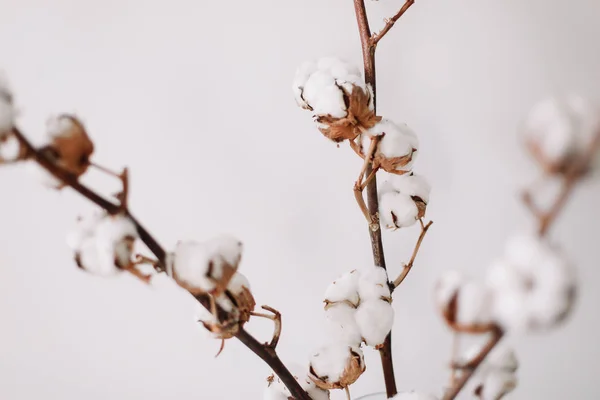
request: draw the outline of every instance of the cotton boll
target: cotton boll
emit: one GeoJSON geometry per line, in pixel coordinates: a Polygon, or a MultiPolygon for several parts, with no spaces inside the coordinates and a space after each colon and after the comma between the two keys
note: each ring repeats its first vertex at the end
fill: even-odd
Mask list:
{"type": "Polygon", "coordinates": [[[384,342],[386,337],[392,328],[394,319],[394,311],[390,303],[382,300],[369,300],[362,301],[356,312],[356,321],[362,337],[367,345],[378,349],[384,342]]]}
{"type": "Polygon", "coordinates": [[[584,155],[600,130],[600,110],[585,99],[578,95],[571,94],[561,97],[547,99],[534,106],[527,118],[523,127],[526,143],[531,153],[546,170],[551,173],[558,173],[563,172],[579,158],[584,155]]]}
{"type": "Polygon", "coordinates": [[[46,124],[46,131],[48,143],[40,149],[41,153],[61,168],[78,177],[85,173],[90,165],[90,159],[94,151],[94,145],[89,137],[83,124],[78,118],[72,115],[64,114],[49,118],[46,124]]]}
{"type": "Polygon", "coordinates": [[[217,296],[225,291],[236,272],[241,258],[242,242],[230,236],[221,236],[202,243],[191,241],[179,242],[175,250],[169,257],[168,266],[177,282],[193,294],[210,293],[217,296]]]}
{"type": "Polygon", "coordinates": [[[95,239],[98,250],[98,256],[101,263],[105,263],[109,265],[114,264],[121,268],[125,268],[129,266],[131,262],[131,256],[133,249],[134,240],[138,237],[137,229],[131,218],[121,215],[115,215],[113,216],[107,216],[102,219],[96,227],[95,234],[95,239]]]}
{"type": "Polygon", "coordinates": [[[385,269],[377,266],[373,266],[362,269],[359,272],[358,287],[358,293],[361,301],[370,300],[386,300],[389,302],[391,299],[391,293],[388,284],[388,277],[385,269]]]}
{"type": "Polygon", "coordinates": [[[326,290],[325,295],[325,302],[326,306],[331,303],[346,302],[355,307],[359,304],[358,283],[359,275],[356,270],[354,270],[343,275],[330,284],[326,290]]]}
{"type": "Polygon", "coordinates": [[[319,387],[326,390],[344,388],[354,383],[365,370],[364,360],[362,351],[357,347],[353,347],[338,343],[333,343],[323,347],[313,354],[310,359],[310,363],[309,378],[319,387]]]}
{"type": "Polygon", "coordinates": [[[405,392],[399,393],[391,399],[394,400],[438,400],[438,398],[432,395],[420,392],[412,391],[410,392],[405,392]]]}
{"type": "Polygon", "coordinates": [[[544,240],[530,235],[518,235],[509,240],[507,247],[505,260],[496,262],[489,268],[487,281],[494,291],[494,303],[493,312],[495,317],[504,329],[516,332],[527,332],[545,330],[551,328],[564,320],[571,310],[575,299],[576,282],[574,270],[571,264],[559,250],[544,240]]]}
{"type": "Polygon", "coordinates": [[[212,292],[216,287],[216,283],[208,274],[212,255],[209,249],[202,243],[191,241],[178,242],[171,259],[173,272],[178,283],[182,284],[187,290],[198,292],[212,292]]]}
{"type": "Polygon", "coordinates": [[[513,390],[517,384],[517,379],[514,373],[501,370],[492,370],[487,375],[483,381],[479,390],[480,400],[498,400],[513,390]]]}
{"type": "Polygon", "coordinates": [[[456,322],[462,325],[470,326],[475,325],[483,325],[491,323],[492,315],[492,292],[485,284],[474,281],[467,281],[461,285],[458,291],[457,303],[456,322]]]}
{"type": "Polygon", "coordinates": [[[370,128],[380,120],[373,111],[373,104],[372,93],[367,87],[358,68],[335,58],[324,58],[315,63],[305,63],[297,70],[293,85],[294,94],[296,101],[301,107],[312,111],[319,130],[328,138],[337,143],[347,139],[354,140],[361,132],[370,128]]]}
{"type": "Polygon", "coordinates": [[[328,323],[326,327],[328,335],[333,341],[352,346],[359,346],[362,341],[362,337],[355,318],[356,312],[355,308],[345,303],[333,303],[326,309],[325,313],[328,323]]]}
{"type": "MultiPolygon", "coordinates": [[[[367,131],[368,136],[381,136],[377,151],[374,158],[374,163],[386,171],[391,173],[398,172],[407,172],[411,170],[416,156],[419,143],[415,133],[405,124],[397,124],[390,120],[384,118],[367,131]]],[[[363,146],[363,155],[366,150],[363,146]]]]}
{"type": "Polygon", "coordinates": [[[419,210],[416,203],[410,196],[399,193],[391,192],[381,194],[379,202],[379,211],[382,224],[389,229],[394,229],[408,227],[412,226],[418,220],[419,210]]]}
{"type": "Polygon", "coordinates": [[[460,288],[466,280],[463,274],[455,270],[451,270],[444,273],[438,280],[436,284],[434,293],[435,297],[435,301],[438,307],[443,310],[447,310],[450,306],[450,304],[455,297],[460,288]]]}

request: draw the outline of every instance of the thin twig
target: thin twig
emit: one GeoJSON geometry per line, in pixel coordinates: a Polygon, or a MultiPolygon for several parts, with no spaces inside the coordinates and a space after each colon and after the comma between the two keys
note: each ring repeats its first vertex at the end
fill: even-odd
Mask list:
{"type": "Polygon", "coordinates": [[[274,331],[271,342],[265,345],[275,350],[279,341],[281,334],[282,328],[281,313],[273,308],[264,304],[261,308],[272,313],[274,315],[269,315],[252,311],[251,314],[253,316],[260,317],[272,320],[274,324],[274,331]]]}
{"type": "Polygon", "coordinates": [[[376,46],[381,39],[387,34],[402,15],[414,4],[415,0],[406,0],[405,4],[402,7],[393,17],[387,20],[385,25],[383,29],[378,33],[373,35],[370,41],[372,45],[376,46]]]}
{"type": "Polygon", "coordinates": [[[433,223],[433,221],[429,221],[429,223],[425,226],[421,218],[420,220],[421,228],[421,232],[415,246],[409,263],[405,265],[401,273],[398,277],[394,282],[394,288],[397,288],[404,280],[408,274],[411,270],[413,266],[422,243],[429,229],[433,223]]]}
{"type": "MultiPolygon", "coordinates": [[[[62,182],[110,214],[115,214],[121,211],[121,206],[109,201],[78,181],[77,177],[62,169],[34,147],[19,130],[15,127],[12,132],[33,160],[62,182]]],[[[240,329],[236,335],[237,339],[267,363],[288,389],[296,400],[310,400],[310,398],[279,358],[273,349],[260,343],[244,329],[240,329]]],[[[140,238],[158,260],[160,270],[164,271],[164,267],[167,253],[151,234],[127,211],[128,215],[136,227],[140,238]]],[[[210,310],[210,295],[196,295],[195,297],[206,309],[210,310]]],[[[228,314],[217,304],[217,313],[220,321],[228,314]]]]}

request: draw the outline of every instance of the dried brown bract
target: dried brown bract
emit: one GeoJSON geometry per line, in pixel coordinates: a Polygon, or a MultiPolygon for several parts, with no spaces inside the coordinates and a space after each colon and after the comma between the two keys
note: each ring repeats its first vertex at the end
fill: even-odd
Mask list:
{"type": "Polygon", "coordinates": [[[48,144],[41,148],[40,151],[57,165],[77,177],[81,176],[88,168],[91,165],[90,158],[94,151],[94,145],[87,133],[82,123],[77,117],[67,114],[63,114],[49,119],[47,126],[47,133],[50,140],[48,144]]]}
{"type": "Polygon", "coordinates": [[[347,140],[353,140],[363,132],[375,126],[381,119],[375,113],[372,107],[371,93],[357,86],[353,86],[350,93],[343,88],[339,88],[344,92],[344,101],[347,106],[347,116],[340,118],[336,118],[329,115],[325,116],[316,116],[316,122],[318,123],[319,129],[326,137],[337,143],[347,140]]]}

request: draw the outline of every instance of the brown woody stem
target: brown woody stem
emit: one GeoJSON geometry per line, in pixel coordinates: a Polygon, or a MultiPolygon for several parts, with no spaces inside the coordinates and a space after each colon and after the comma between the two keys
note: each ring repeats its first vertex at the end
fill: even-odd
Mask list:
{"type": "MultiPolygon", "coordinates": [[[[77,177],[62,169],[37,150],[15,126],[13,130],[14,134],[31,158],[55,177],[101,208],[110,214],[115,214],[121,211],[121,206],[106,199],[78,181],[77,177]]],[[[310,400],[309,396],[302,388],[272,348],[267,345],[261,344],[244,329],[240,329],[236,336],[242,343],[267,363],[289,390],[296,400],[310,400]]],[[[128,215],[136,227],[140,238],[161,264],[157,267],[163,272],[167,253],[154,237],[127,211],[128,215]]],[[[199,295],[194,297],[206,308],[210,311],[210,295],[199,295]]],[[[217,307],[218,315],[226,314],[221,307],[217,307]]]]}
{"type": "MultiPolygon", "coordinates": [[[[377,43],[392,27],[393,25],[407,9],[400,12],[389,21],[379,35],[372,36],[366,11],[364,0],[354,0],[354,4],[361,44],[363,57],[365,82],[372,87],[374,111],[376,111],[376,82],[375,51],[377,43]]],[[[367,186],[367,203],[371,221],[375,221],[369,227],[374,264],[386,269],[385,259],[382,241],[381,230],[378,215],[379,204],[378,203],[377,180],[374,174],[372,179],[367,186]]],[[[380,355],[384,377],[387,397],[392,398],[397,394],[392,355],[392,341],[390,332],[386,338],[383,345],[380,349],[380,355]]],[[[364,172],[367,176],[371,175],[373,170],[370,162],[364,172]]]]}

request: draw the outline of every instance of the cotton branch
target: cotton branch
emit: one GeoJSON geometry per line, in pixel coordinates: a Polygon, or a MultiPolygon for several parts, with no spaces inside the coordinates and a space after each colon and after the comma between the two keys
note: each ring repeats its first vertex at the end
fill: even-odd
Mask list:
{"type": "Polygon", "coordinates": [[[381,39],[391,30],[394,25],[410,7],[414,4],[415,0],[406,0],[405,4],[402,7],[392,18],[386,20],[384,28],[377,34],[373,34],[370,40],[370,45],[376,46],[381,39]]]}
{"type": "MultiPolygon", "coordinates": [[[[393,25],[415,0],[408,0],[402,10],[389,21],[379,35],[372,37],[364,0],[354,0],[355,11],[361,42],[364,66],[365,82],[371,86],[373,93],[373,100],[374,112],[376,108],[376,82],[375,51],[377,42],[391,29],[393,25]]],[[[377,185],[377,180],[375,174],[367,186],[367,201],[370,220],[375,222],[369,228],[374,264],[385,269],[386,266],[381,234],[381,227],[377,216],[379,208],[377,185]]],[[[380,354],[386,389],[387,397],[391,398],[397,394],[392,354],[391,331],[380,350],[380,354]]],[[[373,170],[370,162],[366,167],[365,172],[366,176],[371,176],[373,170]]]]}
{"type": "MultiPolygon", "coordinates": [[[[524,203],[538,221],[538,227],[537,232],[540,237],[545,237],[563,209],[572,194],[575,187],[586,174],[592,166],[592,162],[600,147],[600,131],[598,131],[594,137],[593,141],[582,156],[572,163],[566,171],[561,175],[562,183],[561,189],[555,200],[551,206],[547,211],[542,211],[537,207],[529,190],[526,190],[523,194],[523,199],[524,203]]],[[[454,400],[465,386],[476,370],[493,348],[497,345],[504,335],[502,331],[499,327],[495,327],[492,332],[492,336],[487,344],[476,358],[469,363],[469,367],[457,381],[453,387],[445,394],[442,400],[454,400]]]]}
{"type": "MultiPolygon", "coordinates": [[[[78,181],[77,177],[61,168],[31,144],[18,128],[14,127],[13,133],[23,148],[28,158],[33,160],[65,185],[70,187],[83,196],[113,216],[120,212],[125,212],[135,225],[140,238],[157,259],[154,265],[158,271],[165,272],[166,251],[158,242],[131,214],[127,209],[128,179],[127,169],[121,174],[123,186],[122,194],[119,199],[121,204],[116,204],[106,199],[78,181]]],[[[302,388],[277,355],[274,348],[277,343],[275,339],[269,344],[262,344],[242,328],[237,333],[235,337],[266,362],[279,377],[289,390],[296,400],[310,400],[309,396],[302,388]]],[[[207,310],[211,310],[212,297],[207,294],[194,296],[207,310]]],[[[228,315],[220,306],[216,305],[216,313],[220,319],[228,315]]],[[[281,326],[276,324],[276,333],[280,332],[281,326]]],[[[140,261],[146,258],[141,257],[140,261]]]]}

